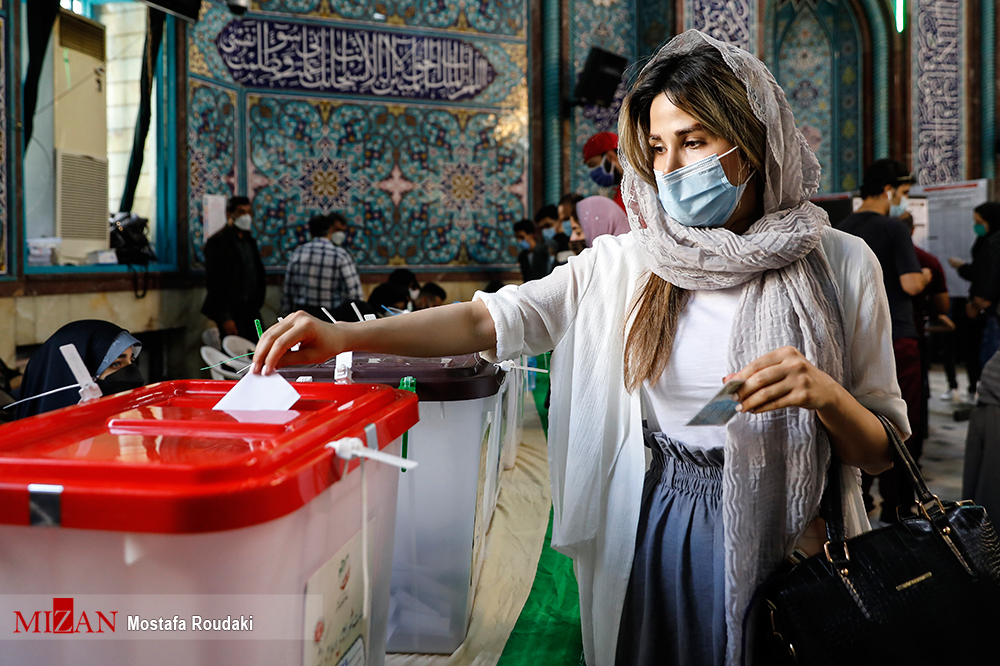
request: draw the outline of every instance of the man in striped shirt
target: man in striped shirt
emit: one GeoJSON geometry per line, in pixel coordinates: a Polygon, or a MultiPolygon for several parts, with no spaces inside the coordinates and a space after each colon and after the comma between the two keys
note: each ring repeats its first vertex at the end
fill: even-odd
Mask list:
{"type": "Polygon", "coordinates": [[[363,292],[355,263],[348,252],[341,247],[346,238],[347,222],[341,214],[333,213],[314,217],[309,223],[312,239],[296,248],[289,259],[284,283],[281,310],[286,314],[298,310],[303,310],[319,318],[324,318],[321,307],[331,310],[351,301],[363,299],[363,292]]]}

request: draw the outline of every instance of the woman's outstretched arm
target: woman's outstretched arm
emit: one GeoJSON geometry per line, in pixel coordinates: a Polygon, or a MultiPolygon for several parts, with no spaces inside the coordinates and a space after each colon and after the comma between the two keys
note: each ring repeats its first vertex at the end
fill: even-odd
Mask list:
{"type": "Polygon", "coordinates": [[[410,356],[445,356],[495,350],[497,342],[494,322],[485,304],[478,301],[454,304],[366,322],[333,324],[321,321],[303,312],[296,312],[265,331],[256,347],[252,372],[267,374],[282,366],[323,362],[343,351],[362,351],[410,356]],[[297,342],[301,345],[298,352],[289,351],[297,342]]]}

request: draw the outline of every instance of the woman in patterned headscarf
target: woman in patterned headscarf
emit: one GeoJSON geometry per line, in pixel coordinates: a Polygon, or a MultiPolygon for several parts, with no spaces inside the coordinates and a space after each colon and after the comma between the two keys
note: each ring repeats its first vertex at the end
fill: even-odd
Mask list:
{"type": "Polygon", "coordinates": [[[691,30],[664,46],[643,69],[625,101],[619,123],[624,200],[632,233],[599,236],[589,248],[543,279],[475,297],[473,302],[367,324],[329,325],[307,317],[290,318],[268,331],[258,345],[254,370],[269,373],[280,364],[314,362],[348,348],[425,356],[477,351],[500,360],[552,350],[549,469],[554,509],[552,545],[573,558],[578,580],[585,655],[588,665],[675,664],[710,666],[739,663],[743,615],[754,589],[813,528],[832,453],[850,467],[842,494],[849,533],[866,527],[856,467],[879,473],[892,463],[887,433],[871,410],[888,416],[906,437],[906,413],[894,377],[888,308],[876,259],[862,241],[831,229],[825,213],[807,200],[817,189],[820,166],[798,131],[782,90],[763,64],[748,53],[691,30]],[[707,418],[697,427],[688,424],[726,382],[736,391],[732,420],[707,418]],[[653,450],[653,467],[645,477],[644,444],[653,450]],[[285,353],[300,341],[300,352],[285,353]]]}

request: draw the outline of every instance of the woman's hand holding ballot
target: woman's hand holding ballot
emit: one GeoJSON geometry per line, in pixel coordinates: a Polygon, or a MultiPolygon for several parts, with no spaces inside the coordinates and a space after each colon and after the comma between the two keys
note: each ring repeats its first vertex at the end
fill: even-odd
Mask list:
{"type": "Polygon", "coordinates": [[[736,411],[757,414],[790,407],[814,410],[828,433],[836,455],[844,463],[859,467],[871,474],[877,474],[891,467],[891,454],[889,442],[880,421],[842,386],[812,364],[794,347],[786,346],[764,354],[739,371],[723,378],[723,383],[733,380],[745,381],[733,397],[741,402],[736,411]]]}
{"type": "Polygon", "coordinates": [[[496,335],[494,323],[485,304],[479,301],[449,305],[371,321],[351,323],[326,323],[299,310],[266,330],[255,348],[252,372],[266,375],[283,366],[324,362],[344,351],[361,351],[409,356],[444,356],[496,350],[496,335]],[[297,342],[300,346],[298,351],[289,351],[297,342]]]}

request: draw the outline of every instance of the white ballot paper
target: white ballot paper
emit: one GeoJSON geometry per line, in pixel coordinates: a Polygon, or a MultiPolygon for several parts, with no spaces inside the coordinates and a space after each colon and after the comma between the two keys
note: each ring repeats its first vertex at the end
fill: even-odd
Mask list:
{"type": "Polygon", "coordinates": [[[743,385],[743,380],[730,380],[686,425],[690,426],[711,425],[721,425],[726,423],[737,413],[736,408],[739,403],[733,399],[733,395],[743,385]]]}
{"type": "Polygon", "coordinates": [[[231,412],[232,411],[278,411],[287,410],[299,400],[299,394],[292,385],[279,374],[259,375],[251,372],[244,376],[212,409],[231,412]]]}

